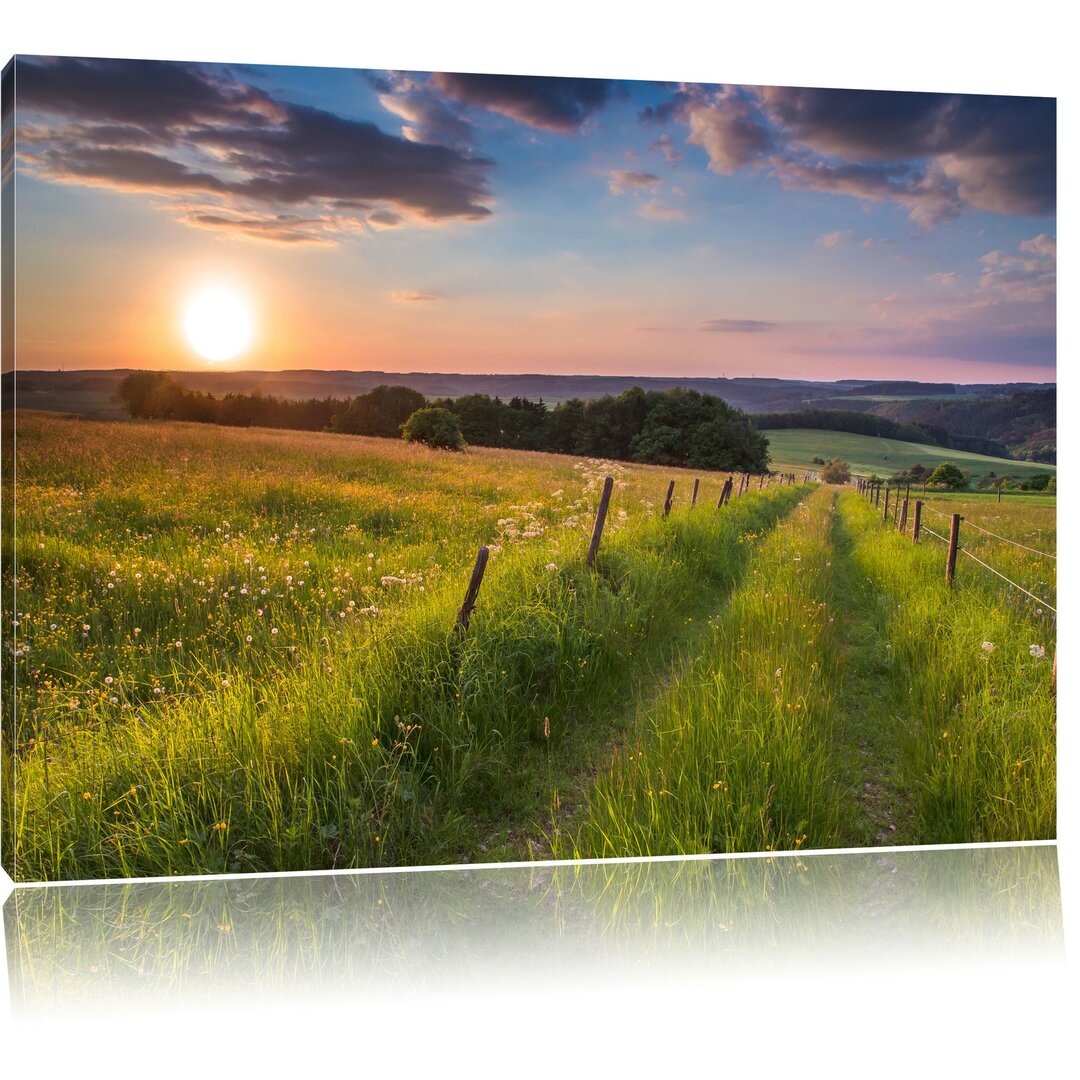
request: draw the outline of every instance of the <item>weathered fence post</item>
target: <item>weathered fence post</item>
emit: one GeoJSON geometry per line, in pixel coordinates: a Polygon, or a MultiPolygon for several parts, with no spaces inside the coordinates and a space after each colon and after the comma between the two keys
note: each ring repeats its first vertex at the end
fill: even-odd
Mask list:
{"type": "Polygon", "coordinates": [[[468,628],[471,616],[484,575],[489,556],[489,548],[485,546],[480,546],[463,603],[457,615],[456,626],[457,632],[464,633],[468,628]]]}
{"type": "Polygon", "coordinates": [[[886,485],[885,492],[885,496],[882,520],[887,522],[889,515],[890,489],[886,485]]]}
{"type": "Polygon", "coordinates": [[[697,500],[700,482],[699,478],[695,478],[692,489],[691,508],[694,508],[697,500]]]}
{"type": "Polygon", "coordinates": [[[951,587],[955,574],[956,559],[959,543],[959,534],[961,515],[954,513],[952,517],[946,571],[947,584],[951,587]]]}
{"type": "Polygon", "coordinates": [[[875,507],[880,506],[881,483],[876,484],[874,502],[875,507]]]}
{"type": "Polygon", "coordinates": [[[922,500],[916,500],[914,506],[913,528],[912,543],[918,543],[921,526],[921,522],[922,500]]]}
{"type": "Polygon", "coordinates": [[[898,532],[902,534],[905,532],[909,505],[909,500],[906,496],[902,502],[899,518],[898,532]]]}
{"type": "Polygon", "coordinates": [[[663,515],[665,518],[669,515],[671,507],[675,482],[674,480],[670,480],[668,485],[664,502],[663,515]]]}
{"type": "Polygon", "coordinates": [[[587,554],[586,563],[588,567],[592,567],[596,556],[603,530],[614,481],[612,476],[606,476],[595,519],[593,532],[587,554]]]}
{"type": "Polygon", "coordinates": [[[764,479],[764,474],[759,475],[759,486],[758,490],[760,491],[761,490],[764,479]]]}

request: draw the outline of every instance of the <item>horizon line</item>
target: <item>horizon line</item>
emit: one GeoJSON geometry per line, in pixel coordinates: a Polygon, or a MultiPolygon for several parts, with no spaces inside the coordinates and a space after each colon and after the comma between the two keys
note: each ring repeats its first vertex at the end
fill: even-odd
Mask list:
{"type": "Polygon", "coordinates": [[[433,376],[474,378],[497,377],[507,378],[606,379],[696,380],[724,382],[749,381],[770,381],[835,385],[847,383],[909,383],[917,385],[991,386],[1025,385],[1056,386],[1056,378],[1051,381],[1023,380],[962,382],[948,379],[930,381],[910,378],[873,378],[851,377],[840,379],[800,378],[777,375],[741,375],[729,377],[725,375],[647,375],[586,372],[581,373],[509,372],[502,371],[472,372],[410,370],[398,371],[375,368],[231,368],[226,370],[210,368],[154,368],[120,367],[55,369],[49,368],[20,368],[15,367],[1,374],[61,374],[66,375],[129,372],[159,372],[167,374],[199,374],[216,375],[313,373],[326,375],[341,374],[372,374],[406,376],[433,376]]]}

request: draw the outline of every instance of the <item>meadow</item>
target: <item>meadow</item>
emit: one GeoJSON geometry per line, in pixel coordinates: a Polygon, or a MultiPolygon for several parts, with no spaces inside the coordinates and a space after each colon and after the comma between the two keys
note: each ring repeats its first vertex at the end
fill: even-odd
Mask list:
{"type": "MultiPolygon", "coordinates": [[[[716,509],[724,475],[702,474],[698,507],[688,506],[694,474],[663,468],[478,448],[457,456],[385,439],[163,423],[101,423],[19,413],[17,536],[5,536],[5,568],[17,552],[17,580],[5,581],[5,672],[17,682],[4,707],[4,864],[17,881],[826,846],[1048,837],[1054,830],[1054,718],[1052,614],[1013,598],[965,564],[952,591],[944,587],[943,552],[896,535],[855,492],[801,484],[756,488],[716,509]],[[453,628],[478,545],[491,545],[491,564],[467,635],[453,628]],[[603,476],[615,476],[615,492],[595,571],[584,560],[603,476]],[[671,516],[660,513],[668,479],[677,481],[671,516]]],[[[1007,501],[970,519],[1052,554],[1053,508],[1007,501]]],[[[996,563],[1053,605],[1053,575],[1027,553],[983,536],[996,563]]]]}
{"type": "Polygon", "coordinates": [[[887,438],[837,431],[793,428],[767,431],[773,468],[804,470],[814,469],[813,458],[840,458],[848,463],[854,475],[885,477],[919,464],[931,470],[943,462],[951,462],[972,475],[975,482],[988,473],[1017,476],[1023,479],[1040,472],[1056,476],[1056,466],[1041,463],[1003,459],[952,449],[887,438]]]}

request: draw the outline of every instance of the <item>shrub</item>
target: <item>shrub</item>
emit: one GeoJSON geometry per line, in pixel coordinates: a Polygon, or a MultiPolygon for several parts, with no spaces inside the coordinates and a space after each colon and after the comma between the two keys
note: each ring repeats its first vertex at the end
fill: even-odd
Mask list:
{"type": "Polygon", "coordinates": [[[970,477],[964,473],[954,464],[950,462],[941,462],[930,475],[927,480],[928,485],[932,487],[942,487],[952,490],[963,490],[968,486],[970,477]]]}
{"type": "Polygon", "coordinates": [[[831,484],[845,484],[849,482],[851,474],[849,465],[841,459],[830,459],[825,465],[822,471],[822,481],[831,484]]]}
{"type": "Polygon", "coordinates": [[[458,418],[447,409],[436,407],[426,407],[416,411],[409,416],[402,428],[402,435],[406,441],[423,443],[431,447],[456,451],[464,450],[466,445],[458,418]]]}

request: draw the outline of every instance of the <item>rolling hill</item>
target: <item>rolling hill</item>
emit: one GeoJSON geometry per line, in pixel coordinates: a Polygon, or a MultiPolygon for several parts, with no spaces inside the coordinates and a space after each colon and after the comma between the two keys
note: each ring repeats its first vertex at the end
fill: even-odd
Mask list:
{"type": "Polygon", "coordinates": [[[1056,467],[1052,465],[997,458],[951,449],[893,439],[833,431],[806,429],[788,429],[767,431],[773,468],[809,469],[814,467],[812,460],[815,456],[825,458],[840,457],[850,465],[853,473],[859,475],[888,475],[920,463],[929,469],[944,461],[952,462],[965,471],[971,472],[975,481],[990,472],[1025,477],[1041,472],[1056,475],[1056,467]]]}

